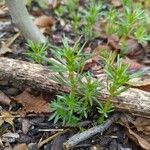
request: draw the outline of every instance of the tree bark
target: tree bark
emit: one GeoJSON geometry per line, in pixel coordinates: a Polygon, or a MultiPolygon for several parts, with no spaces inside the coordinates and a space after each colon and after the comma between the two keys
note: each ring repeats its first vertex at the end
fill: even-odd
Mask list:
{"type": "MultiPolygon", "coordinates": [[[[33,64],[28,62],[2,57],[0,57],[0,80],[4,80],[5,79],[11,81],[18,86],[23,86],[25,85],[30,87],[35,88],[49,92],[70,92],[67,88],[63,86],[58,84],[52,80],[52,76],[56,73],[50,72],[50,71],[47,67],[37,64],[33,64]]],[[[115,108],[117,110],[128,112],[129,112],[135,115],[138,115],[150,118],[150,93],[137,89],[131,88],[126,92],[122,93],[119,97],[114,98],[112,101],[115,108]]],[[[108,95],[105,89],[104,89],[100,91],[100,92],[99,100],[103,103],[104,101],[108,95]]]]}
{"type": "Polygon", "coordinates": [[[41,33],[37,27],[33,22],[28,13],[24,3],[24,0],[6,0],[6,5],[8,6],[10,13],[11,16],[13,21],[22,33],[25,38],[31,40],[35,42],[38,42],[43,43],[47,41],[43,34],[41,33]]]}

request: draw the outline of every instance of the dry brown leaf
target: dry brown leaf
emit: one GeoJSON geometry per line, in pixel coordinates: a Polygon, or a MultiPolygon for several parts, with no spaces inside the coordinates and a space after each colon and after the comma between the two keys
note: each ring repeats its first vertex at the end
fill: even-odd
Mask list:
{"type": "Polygon", "coordinates": [[[7,111],[3,111],[2,110],[1,115],[3,118],[3,120],[13,126],[14,126],[14,121],[13,123],[14,118],[12,114],[11,116],[11,113],[7,111]]]}
{"type": "Polygon", "coordinates": [[[2,141],[8,143],[13,143],[17,140],[15,139],[19,139],[20,135],[18,133],[8,132],[6,134],[5,132],[2,136],[2,141]]]}
{"type": "Polygon", "coordinates": [[[8,8],[3,5],[5,4],[1,4],[2,2],[0,0],[0,18],[4,18],[8,16],[8,8]],[[2,5],[2,6],[1,7],[1,5],[2,5]]]}
{"type": "Polygon", "coordinates": [[[134,88],[137,88],[145,91],[150,92],[150,76],[142,76],[144,77],[135,78],[131,79],[128,83],[130,85],[134,88]]]}
{"type": "Polygon", "coordinates": [[[150,150],[150,143],[147,141],[150,141],[146,139],[148,139],[148,137],[144,137],[141,133],[137,132],[136,134],[136,132],[131,130],[129,125],[129,121],[130,123],[134,123],[133,118],[131,116],[127,115],[123,115],[119,118],[121,119],[117,122],[126,128],[126,133],[130,139],[131,139],[137,144],[143,148],[145,150],[150,150]]]}
{"type": "Polygon", "coordinates": [[[48,102],[44,100],[42,96],[36,97],[32,95],[26,91],[24,91],[24,92],[14,98],[14,100],[18,102],[19,103],[20,103],[25,107],[19,111],[21,112],[19,113],[24,113],[22,114],[26,113],[25,114],[30,112],[39,113],[47,113],[51,111],[49,111],[48,102]]]}
{"type": "Polygon", "coordinates": [[[20,144],[16,145],[13,149],[14,150],[29,150],[26,144],[20,144]]]}
{"type": "Polygon", "coordinates": [[[1,46],[2,45],[0,49],[0,56],[5,54],[9,52],[11,53],[12,52],[12,48],[11,50],[5,42],[1,42],[1,46]]]}
{"type": "Polygon", "coordinates": [[[51,27],[54,23],[54,19],[50,16],[43,15],[38,17],[37,17],[34,22],[37,26],[42,27],[51,27]]]}
{"type": "Polygon", "coordinates": [[[127,50],[127,54],[130,58],[135,59],[140,59],[140,60],[144,58],[145,53],[143,47],[138,43],[139,42],[133,39],[128,39],[126,43],[127,45],[126,44],[127,48],[126,46],[127,50]]]}
{"type": "Polygon", "coordinates": [[[31,124],[29,120],[24,118],[23,120],[22,118],[22,132],[25,134],[27,134],[31,126],[31,124]]]}
{"type": "Polygon", "coordinates": [[[129,128],[127,128],[129,133],[130,138],[138,144],[145,150],[150,150],[150,143],[146,141],[146,140],[134,132],[129,128]]]}
{"type": "Polygon", "coordinates": [[[0,103],[6,105],[10,105],[11,99],[5,94],[1,91],[0,92],[0,103]]]}
{"type": "Polygon", "coordinates": [[[132,123],[134,124],[137,130],[145,134],[150,136],[150,119],[139,117],[137,117],[132,123]]]}
{"type": "Polygon", "coordinates": [[[111,4],[115,7],[120,7],[121,5],[121,1],[119,0],[110,0],[111,4]]]}
{"type": "Polygon", "coordinates": [[[62,0],[48,0],[48,4],[53,8],[55,8],[59,6],[61,1],[62,0]]]}
{"type": "Polygon", "coordinates": [[[119,48],[119,37],[117,36],[109,36],[108,39],[108,46],[113,50],[118,50],[119,48]]]}
{"type": "Polygon", "coordinates": [[[0,138],[0,146],[3,147],[4,147],[1,137],[0,138]]]}
{"type": "Polygon", "coordinates": [[[0,56],[9,52],[12,53],[13,51],[14,50],[9,48],[14,41],[20,36],[20,32],[17,33],[12,37],[9,39],[8,38],[8,43],[2,42],[1,43],[2,45],[0,49],[0,56]]]}
{"type": "Polygon", "coordinates": [[[123,63],[129,65],[129,69],[133,70],[131,69],[135,70],[133,69],[139,69],[143,68],[143,65],[142,65],[137,62],[133,60],[128,58],[129,57],[124,57],[123,59],[123,63]]]}
{"type": "Polygon", "coordinates": [[[4,121],[1,117],[0,120],[0,128],[4,122],[4,121]]]}

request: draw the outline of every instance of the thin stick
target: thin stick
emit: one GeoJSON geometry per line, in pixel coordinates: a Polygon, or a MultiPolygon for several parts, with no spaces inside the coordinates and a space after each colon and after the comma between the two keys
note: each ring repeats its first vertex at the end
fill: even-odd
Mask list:
{"type": "Polygon", "coordinates": [[[39,132],[60,132],[64,131],[64,129],[38,129],[39,132]]]}
{"type": "Polygon", "coordinates": [[[71,130],[69,129],[67,129],[63,131],[55,134],[44,140],[38,144],[38,148],[42,147],[44,145],[52,140],[58,136],[67,132],[71,130]]]}
{"type": "Polygon", "coordinates": [[[81,133],[76,134],[70,138],[69,139],[68,141],[63,144],[64,150],[69,150],[79,143],[85,140],[86,140],[94,135],[98,133],[102,133],[110,127],[112,123],[116,121],[116,119],[117,121],[120,115],[118,114],[113,115],[111,118],[110,118],[107,120],[106,121],[104,124],[97,126],[94,127],[89,129],[88,130],[81,133]]]}
{"type": "Polygon", "coordinates": [[[35,117],[39,117],[39,114],[31,114],[24,116],[18,115],[14,115],[11,113],[12,116],[8,116],[0,115],[0,119],[3,118],[22,118],[35,117]]]}

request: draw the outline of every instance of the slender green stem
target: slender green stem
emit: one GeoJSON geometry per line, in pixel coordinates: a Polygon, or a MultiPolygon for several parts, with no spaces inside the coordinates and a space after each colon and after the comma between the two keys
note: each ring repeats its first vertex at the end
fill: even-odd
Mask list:
{"type": "Polygon", "coordinates": [[[76,88],[75,81],[74,72],[69,72],[69,76],[70,84],[70,93],[71,97],[75,97],[75,86],[76,88]]]}
{"type": "Polygon", "coordinates": [[[98,122],[101,124],[103,123],[105,118],[105,114],[109,111],[110,107],[112,104],[111,99],[112,101],[113,96],[111,94],[106,100],[106,101],[103,108],[103,112],[99,118],[98,122]]]}

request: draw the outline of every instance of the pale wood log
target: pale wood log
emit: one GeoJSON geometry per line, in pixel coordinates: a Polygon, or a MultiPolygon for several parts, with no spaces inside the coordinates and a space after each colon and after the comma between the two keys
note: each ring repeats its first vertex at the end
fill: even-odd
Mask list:
{"type": "MultiPolygon", "coordinates": [[[[56,83],[51,79],[54,74],[54,73],[49,70],[46,66],[43,66],[38,64],[34,64],[27,62],[8,58],[0,57],[0,80],[4,80],[5,79],[11,81],[17,85],[18,86],[25,86],[25,85],[30,87],[35,88],[49,92],[68,92],[68,89],[65,87],[56,83]]],[[[150,93],[137,89],[131,88],[126,92],[125,92],[120,96],[113,99],[113,104],[116,110],[118,110],[132,113],[133,114],[139,115],[150,118],[150,93]]],[[[103,102],[104,100],[107,96],[107,92],[104,90],[102,90],[100,95],[99,100],[103,102]]]]}

